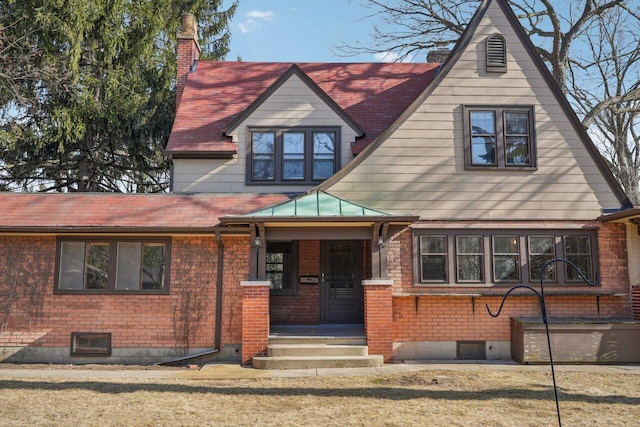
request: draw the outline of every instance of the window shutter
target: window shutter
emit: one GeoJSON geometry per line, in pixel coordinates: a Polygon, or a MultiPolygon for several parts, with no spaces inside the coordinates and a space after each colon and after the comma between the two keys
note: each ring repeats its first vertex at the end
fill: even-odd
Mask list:
{"type": "Polygon", "coordinates": [[[488,72],[507,72],[506,43],[504,37],[499,34],[493,34],[486,39],[486,66],[488,72]]]}

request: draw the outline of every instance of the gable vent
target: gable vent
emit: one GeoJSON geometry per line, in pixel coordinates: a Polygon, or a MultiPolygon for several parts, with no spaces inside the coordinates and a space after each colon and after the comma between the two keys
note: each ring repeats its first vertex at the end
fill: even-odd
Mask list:
{"type": "Polygon", "coordinates": [[[493,34],[486,39],[486,66],[488,72],[507,72],[506,43],[504,37],[499,34],[493,34]]]}

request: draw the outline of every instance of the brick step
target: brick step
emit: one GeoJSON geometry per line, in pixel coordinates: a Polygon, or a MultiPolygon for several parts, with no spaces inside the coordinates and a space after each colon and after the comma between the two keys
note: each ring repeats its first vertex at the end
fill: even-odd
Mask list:
{"type": "Polygon", "coordinates": [[[287,357],[310,356],[340,356],[344,357],[357,356],[368,356],[367,346],[363,345],[347,345],[325,344],[270,344],[268,347],[268,356],[273,357],[287,357]]]}
{"type": "Polygon", "coordinates": [[[286,345],[295,345],[299,344],[314,345],[320,344],[333,345],[366,345],[367,343],[366,336],[356,335],[358,336],[299,336],[287,335],[285,336],[269,335],[269,345],[279,344],[286,345]]]}
{"type": "Polygon", "coordinates": [[[336,368],[367,367],[377,367],[383,365],[383,355],[374,355],[372,356],[351,356],[347,357],[341,356],[309,356],[287,357],[253,357],[253,367],[257,369],[271,369],[275,370],[294,369],[336,368]]]}

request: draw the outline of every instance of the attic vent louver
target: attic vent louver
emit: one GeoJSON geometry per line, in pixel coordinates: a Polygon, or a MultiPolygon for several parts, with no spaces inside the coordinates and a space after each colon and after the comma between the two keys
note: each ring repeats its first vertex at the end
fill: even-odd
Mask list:
{"type": "Polygon", "coordinates": [[[493,34],[486,39],[486,67],[488,72],[499,72],[503,73],[507,71],[506,42],[503,36],[499,34],[493,34]]]}

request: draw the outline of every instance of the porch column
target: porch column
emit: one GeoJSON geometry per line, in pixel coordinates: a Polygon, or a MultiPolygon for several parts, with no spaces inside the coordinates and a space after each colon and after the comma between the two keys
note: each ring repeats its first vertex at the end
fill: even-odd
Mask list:
{"type": "Polygon", "coordinates": [[[384,356],[384,361],[387,362],[393,360],[393,329],[392,290],[393,280],[381,279],[363,280],[364,296],[364,322],[369,354],[375,355],[380,354],[384,356]]]}
{"type": "Polygon", "coordinates": [[[268,342],[269,330],[269,307],[270,281],[255,281],[241,281],[242,293],[242,351],[241,362],[244,364],[250,362],[253,357],[266,355],[268,342]]]}

